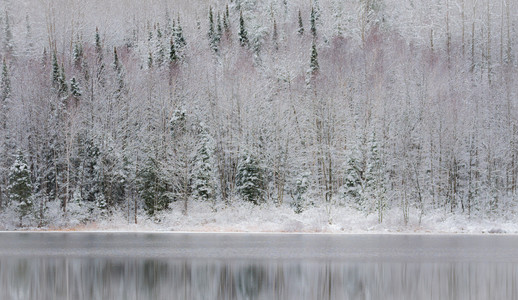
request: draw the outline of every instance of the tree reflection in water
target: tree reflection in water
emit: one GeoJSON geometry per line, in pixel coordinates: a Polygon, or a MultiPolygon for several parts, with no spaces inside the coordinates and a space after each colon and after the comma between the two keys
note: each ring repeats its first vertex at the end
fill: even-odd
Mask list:
{"type": "Polygon", "coordinates": [[[518,299],[518,265],[502,263],[428,263],[374,262],[286,261],[233,261],[136,259],[90,258],[12,258],[0,260],[0,299],[298,299],[518,299]]]}

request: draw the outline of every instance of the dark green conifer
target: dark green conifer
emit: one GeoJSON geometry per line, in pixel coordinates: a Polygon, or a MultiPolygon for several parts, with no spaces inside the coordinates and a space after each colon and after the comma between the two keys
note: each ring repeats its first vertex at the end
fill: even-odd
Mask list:
{"type": "Polygon", "coordinates": [[[314,8],[312,7],[310,20],[311,28],[311,32],[314,39],[318,38],[317,37],[316,22],[316,14],[314,8]]]}
{"type": "Polygon", "coordinates": [[[2,66],[1,85],[2,90],[1,97],[1,101],[0,106],[5,105],[6,105],[6,101],[10,98],[11,94],[11,85],[8,67],[6,60],[4,57],[2,66]]]}
{"type": "Polygon", "coordinates": [[[310,69],[312,74],[315,75],[317,74],[319,70],[318,55],[317,49],[315,41],[313,41],[312,48],[310,63],[310,69]]]}
{"type": "Polygon", "coordinates": [[[80,88],[79,83],[76,79],[75,77],[72,77],[70,84],[71,94],[76,98],[77,98],[81,97],[82,93],[80,88]]]}
{"type": "Polygon", "coordinates": [[[242,11],[240,11],[240,17],[239,22],[240,26],[239,35],[239,41],[241,46],[244,47],[249,45],[248,34],[245,27],[245,24],[243,16],[242,11]]]}
{"type": "Polygon", "coordinates": [[[175,45],[174,41],[171,38],[170,44],[169,59],[169,63],[172,64],[176,63],[178,61],[178,57],[176,52],[175,45]]]}
{"type": "Polygon", "coordinates": [[[302,17],[300,9],[299,8],[298,15],[298,33],[299,35],[303,35],[304,33],[304,29],[302,17]]]}
{"type": "Polygon", "coordinates": [[[9,176],[9,184],[8,188],[9,198],[12,204],[16,205],[16,209],[19,214],[20,226],[22,226],[23,217],[27,215],[32,209],[32,190],[31,173],[28,165],[22,153],[19,151],[14,162],[10,169],[9,176]]]}

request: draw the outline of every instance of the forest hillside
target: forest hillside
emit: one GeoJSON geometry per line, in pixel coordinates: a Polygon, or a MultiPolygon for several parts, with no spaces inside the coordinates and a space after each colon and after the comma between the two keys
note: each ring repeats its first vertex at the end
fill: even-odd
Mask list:
{"type": "Polygon", "coordinates": [[[511,0],[230,0],[226,1],[76,0],[4,0],[0,5],[0,228],[66,226],[100,221],[119,215],[131,224],[143,219],[159,222],[169,215],[190,216],[192,207],[203,206],[216,217],[238,207],[240,212],[266,207],[268,217],[290,214],[294,219],[318,208],[325,212],[322,218],[331,225],[340,218],[367,218],[377,223],[395,222],[402,225],[436,215],[483,219],[517,220],[518,142],[518,2],[511,0]],[[338,216],[334,211],[350,212],[338,216]]]}

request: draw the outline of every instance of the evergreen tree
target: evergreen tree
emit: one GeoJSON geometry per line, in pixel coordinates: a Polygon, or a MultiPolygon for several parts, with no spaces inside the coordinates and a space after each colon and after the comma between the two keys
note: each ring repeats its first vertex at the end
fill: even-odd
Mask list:
{"type": "Polygon", "coordinates": [[[102,182],[100,165],[101,153],[99,148],[95,143],[93,139],[87,137],[85,133],[78,136],[78,143],[79,147],[78,152],[78,159],[80,160],[81,180],[80,178],[81,186],[81,194],[84,199],[93,204],[99,199],[104,197],[101,196],[101,188],[100,183],[102,182]]]}
{"type": "Polygon", "coordinates": [[[239,162],[237,170],[236,181],[236,186],[238,191],[244,199],[251,202],[255,204],[259,204],[262,200],[264,188],[264,172],[260,165],[259,161],[255,157],[254,155],[245,152],[242,156],[239,162]]]}
{"type": "Polygon", "coordinates": [[[150,216],[151,216],[160,211],[168,208],[170,201],[167,191],[167,186],[161,175],[159,164],[156,159],[149,157],[139,173],[137,179],[138,190],[141,197],[144,201],[145,209],[150,216]]]}
{"type": "Polygon", "coordinates": [[[226,4],[225,9],[225,18],[226,18],[229,23],[230,21],[229,7],[228,4],[226,4]]]}
{"type": "Polygon", "coordinates": [[[112,67],[113,65],[113,69],[118,75],[122,70],[122,68],[119,60],[117,50],[115,46],[114,49],[114,61],[112,67]]]}
{"type": "Polygon", "coordinates": [[[7,101],[8,102],[11,95],[11,85],[8,67],[5,59],[4,57],[2,66],[1,85],[2,90],[1,97],[1,105],[7,105],[7,101]]]}
{"type": "Polygon", "coordinates": [[[97,57],[97,61],[100,62],[103,60],[103,52],[101,40],[100,34],[98,29],[96,26],[95,39],[95,52],[97,57]]]}
{"type": "Polygon", "coordinates": [[[381,223],[383,219],[383,214],[386,207],[385,197],[386,191],[385,174],[386,172],[375,136],[373,134],[369,142],[363,141],[361,148],[354,146],[349,152],[345,175],[344,190],[345,197],[357,206],[361,210],[368,214],[369,213],[376,211],[378,215],[378,221],[381,223]]]}
{"type": "Polygon", "coordinates": [[[56,53],[54,50],[53,54],[52,59],[52,84],[55,89],[59,89],[60,71],[56,53]]]}
{"type": "Polygon", "coordinates": [[[293,201],[292,205],[294,210],[296,214],[302,213],[307,204],[307,192],[309,188],[309,179],[310,173],[301,173],[296,179],[292,193],[293,201]]]}
{"type": "Polygon", "coordinates": [[[0,208],[1,210],[4,200],[4,194],[5,190],[4,187],[8,184],[7,179],[7,172],[6,172],[10,165],[9,157],[8,153],[10,152],[10,135],[8,129],[8,124],[7,120],[9,113],[9,100],[11,96],[11,86],[8,68],[5,58],[4,57],[2,69],[1,81],[0,116],[0,208]]]}
{"type": "Polygon", "coordinates": [[[156,26],[157,35],[157,39],[160,39],[158,40],[162,39],[163,36],[161,28],[159,23],[157,23],[156,26]]]}
{"type": "Polygon", "coordinates": [[[18,211],[20,220],[20,226],[22,226],[22,219],[32,210],[32,189],[31,174],[28,166],[22,153],[19,151],[13,164],[10,169],[9,176],[9,184],[8,188],[9,198],[12,204],[16,205],[16,210],[18,211]]]}
{"type": "Polygon", "coordinates": [[[230,34],[230,20],[228,4],[227,4],[225,9],[225,13],[223,15],[223,27],[225,34],[225,35],[227,39],[230,34]]]}
{"type": "Polygon", "coordinates": [[[299,35],[303,35],[304,33],[304,29],[302,17],[300,9],[299,8],[298,15],[298,33],[299,35]]]}
{"type": "Polygon", "coordinates": [[[362,155],[360,151],[357,147],[352,147],[348,154],[348,160],[346,165],[344,187],[343,185],[343,190],[345,198],[351,202],[357,204],[360,208],[363,207],[364,173],[364,167],[363,162],[362,155]]]}
{"type": "Polygon", "coordinates": [[[310,61],[310,70],[312,75],[316,75],[318,72],[319,71],[318,54],[315,41],[313,41],[312,48],[311,56],[310,61]]]}
{"type": "Polygon", "coordinates": [[[215,189],[216,185],[214,177],[215,177],[215,165],[213,156],[214,154],[214,143],[204,124],[201,124],[201,128],[199,136],[198,147],[194,159],[192,175],[192,189],[194,197],[201,200],[210,201],[215,201],[215,189]]]}
{"type": "Polygon", "coordinates": [[[239,41],[241,46],[244,47],[249,45],[248,34],[245,27],[245,24],[243,16],[242,11],[240,11],[240,17],[239,22],[240,26],[239,35],[239,41]]]}
{"type": "Polygon", "coordinates": [[[209,39],[209,42],[212,43],[212,40],[215,34],[214,23],[214,21],[212,7],[209,7],[209,30],[207,35],[209,39]]]}
{"type": "Polygon", "coordinates": [[[82,97],[81,96],[82,94],[81,89],[78,82],[75,77],[72,77],[70,84],[71,94],[76,98],[82,97]]]}
{"type": "Polygon", "coordinates": [[[105,67],[104,63],[103,50],[102,46],[101,39],[98,28],[96,28],[95,39],[95,47],[97,74],[96,73],[97,79],[97,80],[103,87],[105,84],[105,80],[104,75],[105,67]]]}
{"type": "Polygon", "coordinates": [[[148,69],[152,69],[153,67],[153,56],[152,52],[149,52],[147,63],[148,69]]]}
{"type": "Polygon", "coordinates": [[[73,53],[73,62],[76,69],[80,69],[82,67],[83,55],[83,48],[82,43],[78,40],[76,40],[75,44],[74,42],[73,53]]]}
{"type": "Polygon", "coordinates": [[[223,26],[222,26],[220,13],[218,12],[217,16],[216,29],[216,30],[217,41],[218,45],[221,40],[223,33],[223,26]]]}
{"type": "Polygon", "coordinates": [[[165,59],[165,53],[164,48],[162,42],[162,37],[163,35],[159,24],[157,24],[157,31],[156,48],[157,66],[161,67],[165,59]]]}
{"type": "Polygon", "coordinates": [[[114,61],[112,66],[116,76],[117,84],[115,94],[116,99],[118,99],[121,97],[124,90],[125,85],[124,80],[124,73],[122,65],[119,60],[118,53],[117,55],[117,50],[114,46],[114,61]]]}
{"type": "Polygon", "coordinates": [[[212,8],[211,6],[209,9],[209,30],[207,36],[208,36],[210,48],[215,52],[218,52],[219,41],[219,37],[218,33],[215,28],[214,18],[212,8]]]}
{"type": "Polygon", "coordinates": [[[183,30],[180,21],[180,16],[178,16],[176,27],[173,21],[173,27],[175,48],[177,52],[183,52],[184,49],[186,45],[186,41],[183,34],[183,30]]]}
{"type": "Polygon", "coordinates": [[[316,39],[317,37],[316,21],[317,17],[316,13],[314,8],[312,6],[310,21],[310,26],[311,33],[313,37],[313,39],[316,39]]]}
{"type": "Polygon", "coordinates": [[[315,21],[319,21],[321,13],[320,5],[319,4],[319,0],[313,0],[312,7],[312,9],[314,16],[315,21]]]}
{"type": "Polygon", "coordinates": [[[175,45],[174,41],[171,38],[170,45],[169,58],[169,62],[172,66],[174,64],[178,61],[178,57],[176,52],[175,45]]]}
{"type": "Polygon", "coordinates": [[[66,80],[64,67],[62,64],[61,70],[59,74],[58,81],[58,95],[61,97],[67,97],[68,93],[68,86],[66,80]]]}

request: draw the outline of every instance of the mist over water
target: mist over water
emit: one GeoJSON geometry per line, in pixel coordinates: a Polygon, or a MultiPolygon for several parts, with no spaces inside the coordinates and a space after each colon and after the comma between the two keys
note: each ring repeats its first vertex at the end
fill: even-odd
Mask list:
{"type": "Polygon", "coordinates": [[[491,237],[485,236],[389,236],[285,235],[195,235],[116,234],[13,234],[1,236],[4,242],[0,243],[0,299],[405,299],[518,299],[518,267],[516,246],[517,238],[510,236],[491,237]],[[29,256],[26,247],[35,247],[29,256]]]}

